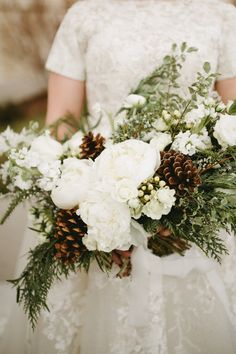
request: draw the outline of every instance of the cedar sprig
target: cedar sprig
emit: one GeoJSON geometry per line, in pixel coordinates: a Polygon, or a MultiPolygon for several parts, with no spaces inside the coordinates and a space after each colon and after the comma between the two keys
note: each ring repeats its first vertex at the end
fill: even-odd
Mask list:
{"type": "Polygon", "coordinates": [[[20,205],[24,200],[28,199],[31,195],[30,191],[25,191],[19,191],[15,193],[13,194],[15,195],[11,195],[12,199],[7,209],[4,214],[0,220],[0,225],[4,224],[5,222],[8,218],[11,215],[18,205],[20,205]]]}

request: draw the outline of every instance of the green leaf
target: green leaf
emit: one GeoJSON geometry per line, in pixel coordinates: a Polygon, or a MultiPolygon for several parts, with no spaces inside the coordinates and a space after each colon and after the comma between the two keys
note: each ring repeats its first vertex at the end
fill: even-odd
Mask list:
{"type": "Polygon", "coordinates": [[[181,52],[183,53],[187,48],[187,44],[188,43],[184,42],[181,44],[181,52]]]}
{"type": "Polygon", "coordinates": [[[176,51],[177,47],[177,44],[175,42],[172,46],[172,51],[176,51]]]}
{"type": "Polygon", "coordinates": [[[199,50],[197,48],[193,47],[189,47],[187,50],[188,53],[196,52],[199,50]]]}
{"type": "Polygon", "coordinates": [[[229,114],[232,115],[236,115],[236,99],[232,104],[229,109],[229,114]]]}
{"type": "Polygon", "coordinates": [[[211,68],[211,66],[209,62],[205,62],[203,66],[204,71],[208,74],[210,72],[211,68]]]}

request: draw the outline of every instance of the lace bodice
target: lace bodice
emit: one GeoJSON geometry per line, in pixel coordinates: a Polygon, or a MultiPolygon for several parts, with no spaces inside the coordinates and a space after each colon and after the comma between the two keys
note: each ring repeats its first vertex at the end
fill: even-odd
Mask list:
{"type": "Polygon", "coordinates": [[[161,63],[162,58],[170,49],[172,44],[186,41],[189,45],[197,47],[199,51],[189,56],[186,64],[183,69],[182,86],[186,87],[193,82],[204,61],[210,61],[213,70],[221,73],[221,79],[236,76],[236,10],[233,5],[225,4],[216,0],[80,0],[74,4],[65,17],[57,34],[46,65],[47,69],[76,80],[86,80],[88,106],[90,111],[94,104],[99,102],[107,112],[113,113],[119,108],[125,96],[137,85],[139,81],[161,63]]]}

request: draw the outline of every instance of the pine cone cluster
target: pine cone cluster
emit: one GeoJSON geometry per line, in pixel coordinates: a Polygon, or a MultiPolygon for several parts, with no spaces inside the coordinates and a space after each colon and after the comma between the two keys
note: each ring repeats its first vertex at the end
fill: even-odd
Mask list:
{"type": "Polygon", "coordinates": [[[88,133],[88,134],[83,137],[83,141],[81,145],[80,146],[80,158],[83,159],[90,159],[95,160],[101,153],[105,148],[104,144],[106,139],[99,134],[95,135],[91,132],[88,133]]]}
{"type": "Polygon", "coordinates": [[[82,239],[87,232],[87,226],[82,220],[76,213],[75,210],[60,210],[57,215],[56,222],[56,229],[55,238],[58,240],[55,244],[55,258],[59,259],[65,263],[74,263],[78,257],[81,253],[87,250],[82,241],[82,239]]]}
{"type": "Polygon", "coordinates": [[[173,151],[175,150],[171,150],[166,152],[165,151],[161,152],[161,165],[157,171],[157,175],[163,180],[164,180],[169,187],[175,189],[177,195],[182,196],[188,191],[192,193],[197,186],[201,185],[201,178],[199,172],[197,168],[194,164],[190,157],[179,152],[173,151]]]}

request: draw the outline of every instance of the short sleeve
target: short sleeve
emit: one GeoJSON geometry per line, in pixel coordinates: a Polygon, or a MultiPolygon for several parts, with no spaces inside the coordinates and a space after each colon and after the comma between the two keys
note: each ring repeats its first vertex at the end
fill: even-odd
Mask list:
{"type": "Polygon", "coordinates": [[[81,25],[80,20],[81,16],[79,3],[77,3],[71,7],[66,14],[57,32],[51,49],[45,66],[47,70],[48,70],[72,79],[84,81],[85,79],[85,54],[84,43],[80,39],[81,25]]]}
{"type": "Polygon", "coordinates": [[[226,4],[222,9],[221,17],[222,19],[222,28],[220,44],[220,48],[218,64],[218,71],[221,75],[219,78],[219,80],[236,77],[236,7],[232,5],[226,4]]]}

